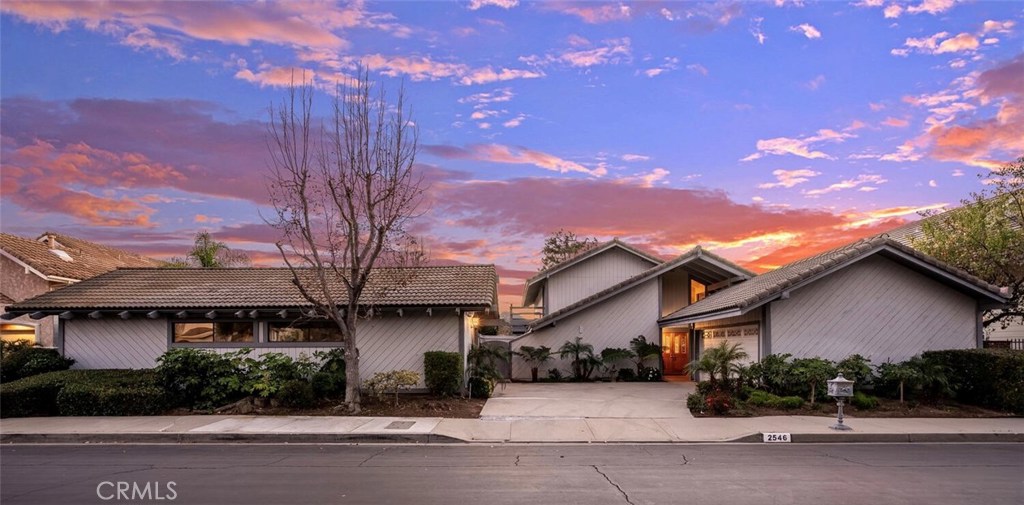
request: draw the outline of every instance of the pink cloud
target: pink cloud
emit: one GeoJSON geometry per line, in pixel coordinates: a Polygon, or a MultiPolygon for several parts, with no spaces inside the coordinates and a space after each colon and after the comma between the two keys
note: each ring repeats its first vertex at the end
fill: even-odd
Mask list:
{"type": "Polygon", "coordinates": [[[575,2],[561,1],[550,1],[536,4],[538,8],[545,10],[575,16],[587,23],[596,24],[630,19],[632,12],[631,6],[621,3],[575,2]]]}
{"type": "Polygon", "coordinates": [[[564,173],[576,172],[596,176],[606,175],[606,170],[600,167],[592,169],[579,163],[567,160],[551,154],[522,147],[515,147],[498,144],[474,144],[464,147],[460,147],[445,145],[429,145],[423,146],[424,152],[438,157],[450,159],[467,159],[506,164],[530,164],[548,170],[564,173]]]}

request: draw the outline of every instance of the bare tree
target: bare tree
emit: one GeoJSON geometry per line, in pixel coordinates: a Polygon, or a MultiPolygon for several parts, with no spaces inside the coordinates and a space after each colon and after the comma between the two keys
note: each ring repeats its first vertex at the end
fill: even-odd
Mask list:
{"type": "Polygon", "coordinates": [[[336,88],[330,119],[318,125],[313,124],[314,87],[309,83],[294,85],[278,107],[271,107],[268,131],[271,164],[269,189],[275,212],[269,223],[283,233],[277,246],[302,296],[312,305],[315,315],[335,321],[344,339],[346,371],[345,403],[352,412],[360,411],[360,387],[357,325],[360,319],[372,314],[372,302],[405,281],[402,267],[422,262],[422,254],[405,228],[408,221],[417,215],[424,193],[423,180],[413,169],[418,146],[416,129],[406,115],[404,86],[399,88],[394,104],[389,102],[381,83],[372,94],[368,72],[360,70],[356,79],[336,88]]]}

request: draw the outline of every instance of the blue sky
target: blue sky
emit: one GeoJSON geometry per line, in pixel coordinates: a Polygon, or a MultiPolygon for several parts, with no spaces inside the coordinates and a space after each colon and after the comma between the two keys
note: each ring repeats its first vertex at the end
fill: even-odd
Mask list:
{"type": "Polygon", "coordinates": [[[422,147],[417,160],[432,182],[430,211],[415,225],[437,262],[497,263],[501,269],[503,302],[511,300],[538,265],[537,253],[544,234],[561,227],[605,239],[619,236],[668,257],[699,243],[756,269],[764,269],[915,219],[919,210],[942,208],[984,188],[985,175],[1024,153],[1024,61],[1020,34],[1024,10],[1021,2],[892,1],[830,2],[530,2],[476,0],[456,2],[5,2],[0,6],[1,226],[5,232],[34,236],[49,228],[163,257],[181,253],[195,230],[206,229],[265,264],[275,264],[274,237],[258,216],[266,208],[264,131],[268,105],[283,98],[294,71],[310,77],[325,93],[362,64],[392,91],[403,79],[422,147]]]}

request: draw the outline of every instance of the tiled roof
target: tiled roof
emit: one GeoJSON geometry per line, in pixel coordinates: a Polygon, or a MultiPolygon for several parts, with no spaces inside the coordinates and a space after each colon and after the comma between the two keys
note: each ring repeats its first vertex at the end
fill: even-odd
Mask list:
{"type": "Polygon", "coordinates": [[[999,287],[988,283],[962,270],[958,269],[883,235],[860,240],[789,264],[769,272],[757,276],[747,281],[712,294],[706,298],[662,318],[662,322],[694,317],[737,309],[741,310],[757,306],[777,296],[786,290],[821,273],[852,261],[866,254],[872,253],[884,248],[889,248],[921,260],[937,269],[950,274],[984,291],[989,292],[1000,298],[1005,298],[999,287]]]}
{"type": "Polygon", "coordinates": [[[1,293],[0,294],[0,305],[6,306],[14,304],[15,302],[14,300],[5,294],[1,293]]]}
{"type": "Polygon", "coordinates": [[[14,257],[45,275],[78,280],[83,280],[122,267],[156,267],[164,265],[161,261],[65,235],[47,232],[38,241],[0,232],[0,248],[14,257]],[[55,249],[64,252],[72,261],[67,261],[51,251],[47,237],[52,236],[56,242],[55,249]]]}
{"type": "Polygon", "coordinates": [[[540,328],[569,314],[579,310],[645,281],[654,278],[663,273],[701,257],[707,257],[721,263],[728,268],[752,278],[755,274],[718,255],[711,253],[698,246],[689,251],[671,260],[658,265],[585,298],[571,304],[534,321],[530,322],[530,327],[534,329],[540,328]]]}
{"type": "MultiPolygon", "coordinates": [[[[18,303],[7,309],[11,311],[90,309],[95,310],[109,309],[230,308],[244,308],[301,307],[309,305],[294,284],[291,271],[286,268],[127,268],[116,270],[18,303]]],[[[497,276],[494,265],[461,265],[396,269],[376,268],[362,298],[363,305],[392,306],[442,306],[465,307],[495,304],[497,276]]],[[[338,303],[346,303],[343,297],[338,303]]]]}

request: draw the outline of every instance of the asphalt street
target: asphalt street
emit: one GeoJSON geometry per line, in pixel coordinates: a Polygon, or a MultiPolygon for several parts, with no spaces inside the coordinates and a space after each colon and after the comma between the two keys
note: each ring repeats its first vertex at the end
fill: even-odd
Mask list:
{"type": "Polygon", "coordinates": [[[224,445],[7,445],[0,448],[0,500],[4,505],[104,503],[259,504],[531,504],[652,504],[675,503],[728,504],[817,503],[842,504],[1024,504],[1024,444],[831,444],[571,445],[224,445]]]}

